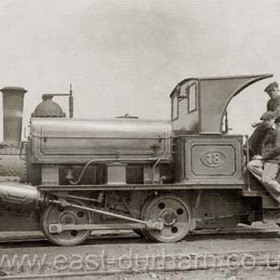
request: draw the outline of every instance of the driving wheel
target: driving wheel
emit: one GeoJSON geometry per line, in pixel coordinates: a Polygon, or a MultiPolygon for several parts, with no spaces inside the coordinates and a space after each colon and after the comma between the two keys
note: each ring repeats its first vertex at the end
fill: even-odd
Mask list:
{"type": "MultiPolygon", "coordinates": [[[[71,207],[64,207],[54,204],[47,206],[41,217],[41,223],[43,231],[48,240],[53,243],[57,245],[64,246],[75,246],[80,244],[86,240],[89,236],[91,232],[90,230],[73,230],[63,231],[59,233],[51,233],[49,230],[49,226],[52,224],[73,225],[86,224],[91,224],[91,216],[89,212],[85,210],[78,209],[71,207]]],[[[75,202],[75,203],[83,206],[79,201],[79,203],[75,202]]]]}
{"type": "Polygon", "coordinates": [[[176,196],[172,195],[164,195],[155,198],[147,202],[143,209],[142,214],[142,218],[146,221],[152,220],[153,221],[163,221],[163,227],[161,230],[149,229],[144,230],[145,235],[151,240],[162,242],[176,242],[182,240],[186,235],[189,231],[191,223],[191,212],[186,202],[180,198],[176,196]]]}

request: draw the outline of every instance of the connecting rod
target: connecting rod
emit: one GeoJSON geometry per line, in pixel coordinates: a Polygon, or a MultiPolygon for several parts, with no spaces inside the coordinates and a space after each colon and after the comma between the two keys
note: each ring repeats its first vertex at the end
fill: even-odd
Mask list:
{"type": "Polygon", "coordinates": [[[132,222],[143,224],[147,227],[145,228],[160,230],[163,228],[163,222],[161,221],[151,221],[153,220],[145,221],[141,220],[130,217],[123,215],[117,214],[102,210],[94,208],[83,206],[67,202],[66,200],[61,201],[57,200],[51,200],[48,202],[52,203],[57,204],[63,207],[71,207],[79,209],[84,210],[91,212],[105,215],[121,219],[126,220],[132,222]]]}

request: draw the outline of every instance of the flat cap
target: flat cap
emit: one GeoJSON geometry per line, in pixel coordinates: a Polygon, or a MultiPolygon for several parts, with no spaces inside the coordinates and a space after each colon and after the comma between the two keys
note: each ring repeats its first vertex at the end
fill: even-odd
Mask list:
{"type": "Polygon", "coordinates": [[[275,119],[279,117],[280,116],[276,113],[278,112],[268,111],[266,112],[261,116],[260,120],[264,120],[262,121],[268,120],[275,119]]]}
{"type": "Polygon", "coordinates": [[[277,82],[273,82],[269,84],[264,90],[265,92],[269,92],[275,88],[276,87],[278,87],[278,83],[277,82]]]}

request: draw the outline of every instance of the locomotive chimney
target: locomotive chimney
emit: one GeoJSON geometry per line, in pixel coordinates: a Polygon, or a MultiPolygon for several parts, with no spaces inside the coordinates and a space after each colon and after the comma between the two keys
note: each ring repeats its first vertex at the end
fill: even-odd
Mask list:
{"type": "Polygon", "coordinates": [[[16,87],[6,87],[0,90],[3,94],[3,111],[4,133],[4,137],[3,144],[11,146],[19,146],[21,141],[22,125],[23,106],[24,96],[25,92],[27,92],[24,88],[16,87]]]}

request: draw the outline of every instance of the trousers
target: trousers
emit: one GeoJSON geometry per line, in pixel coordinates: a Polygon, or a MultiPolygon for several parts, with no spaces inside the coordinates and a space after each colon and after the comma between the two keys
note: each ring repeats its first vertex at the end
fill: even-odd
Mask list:
{"type": "Polygon", "coordinates": [[[276,178],[278,174],[280,169],[280,165],[278,163],[268,162],[267,162],[263,160],[252,160],[247,164],[247,168],[252,175],[259,181],[261,182],[271,196],[280,204],[280,185],[277,181],[276,178]]]}

